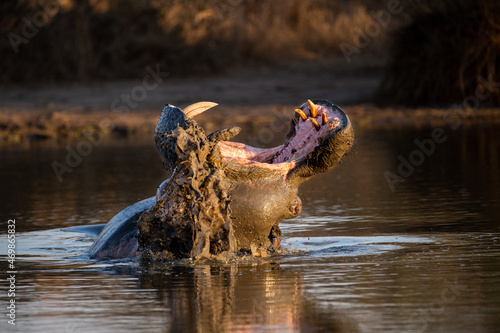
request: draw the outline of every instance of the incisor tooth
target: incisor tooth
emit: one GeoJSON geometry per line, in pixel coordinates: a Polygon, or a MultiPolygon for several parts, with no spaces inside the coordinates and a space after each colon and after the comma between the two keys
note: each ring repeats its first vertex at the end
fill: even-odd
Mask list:
{"type": "Polygon", "coordinates": [[[317,117],[317,110],[315,104],[310,100],[308,100],[308,102],[311,114],[312,117],[315,118],[317,117]]]}
{"type": "Polygon", "coordinates": [[[189,118],[193,118],[199,114],[200,114],[213,107],[217,106],[219,104],[212,102],[200,102],[187,106],[183,111],[189,118]]]}
{"type": "Polygon", "coordinates": [[[322,116],[322,125],[324,125],[328,123],[328,117],[326,113],[323,113],[322,116]]]}
{"type": "Polygon", "coordinates": [[[296,109],[295,112],[299,114],[299,115],[304,121],[307,120],[308,117],[307,116],[301,109],[296,109]]]}
{"type": "Polygon", "coordinates": [[[313,125],[316,129],[318,131],[320,130],[320,126],[317,121],[313,118],[310,118],[311,121],[313,125]]]}

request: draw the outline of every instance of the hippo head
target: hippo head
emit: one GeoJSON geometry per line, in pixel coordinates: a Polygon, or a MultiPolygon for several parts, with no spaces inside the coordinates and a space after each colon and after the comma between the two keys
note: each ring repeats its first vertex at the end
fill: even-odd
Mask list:
{"type": "MultiPolygon", "coordinates": [[[[238,251],[257,253],[262,250],[274,250],[279,246],[281,234],[278,224],[281,220],[298,216],[301,211],[301,201],[297,194],[299,185],[319,173],[325,172],[333,168],[350,149],[354,139],[354,132],[348,117],[340,108],[325,100],[313,100],[304,104],[293,113],[288,133],[283,144],[274,148],[264,149],[252,147],[238,142],[227,141],[239,133],[240,128],[236,127],[223,128],[207,136],[192,117],[218,104],[207,102],[196,103],[183,110],[170,105],[166,106],[158,123],[155,134],[155,141],[166,169],[172,174],[179,173],[178,166],[183,164],[188,156],[194,156],[198,164],[207,169],[216,168],[218,172],[210,171],[206,174],[217,175],[217,180],[198,181],[202,185],[217,183],[216,195],[228,201],[229,207],[222,213],[229,215],[232,227],[228,232],[234,235],[238,251]],[[203,154],[199,155],[199,150],[206,150],[203,154]]],[[[158,189],[156,206],[161,205],[160,197],[171,180],[167,180],[158,189]]],[[[155,211],[162,210],[158,206],[155,211]]]]}

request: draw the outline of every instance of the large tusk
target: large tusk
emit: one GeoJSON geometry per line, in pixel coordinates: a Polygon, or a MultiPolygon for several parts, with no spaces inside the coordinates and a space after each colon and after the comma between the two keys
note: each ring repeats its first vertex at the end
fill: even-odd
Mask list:
{"type": "Polygon", "coordinates": [[[213,107],[217,106],[219,104],[212,102],[199,102],[189,105],[188,107],[184,108],[183,112],[190,118],[193,118],[198,115],[213,107]]]}

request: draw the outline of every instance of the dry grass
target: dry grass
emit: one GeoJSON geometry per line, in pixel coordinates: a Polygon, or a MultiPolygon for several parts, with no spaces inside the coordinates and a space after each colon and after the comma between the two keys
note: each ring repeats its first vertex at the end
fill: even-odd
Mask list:
{"type": "MultiPolygon", "coordinates": [[[[349,1],[309,0],[150,0],[146,1],[112,0],[59,0],[58,12],[27,43],[19,45],[19,53],[15,53],[7,38],[1,38],[2,67],[0,79],[2,83],[57,81],[137,78],[143,76],[145,67],[160,64],[162,68],[174,75],[179,74],[198,75],[222,70],[234,65],[253,63],[270,64],[288,60],[312,60],[342,55],[338,45],[343,41],[353,45],[355,36],[354,27],[362,28],[371,20],[370,11],[382,8],[386,5],[384,1],[370,0],[349,1]]],[[[1,2],[0,9],[3,13],[0,19],[0,35],[5,36],[12,32],[22,36],[23,18],[32,21],[33,15],[41,10],[37,0],[1,2]]],[[[383,32],[362,52],[369,52],[383,49],[383,32]]]]}
{"type": "Polygon", "coordinates": [[[411,23],[395,33],[392,60],[388,68],[387,75],[382,85],[377,97],[380,102],[392,104],[400,104],[413,106],[422,105],[448,105],[465,103],[472,107],[477,107],[478,101],[482,105],[500,105],[500,86],[492,83],[500,81],[500,3],[495,0],[451,0],[441,1],[421,0],[411,13],[411,23]]]}

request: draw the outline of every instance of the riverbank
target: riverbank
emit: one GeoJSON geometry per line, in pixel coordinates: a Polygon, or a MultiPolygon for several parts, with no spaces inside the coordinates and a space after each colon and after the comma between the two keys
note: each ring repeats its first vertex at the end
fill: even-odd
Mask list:
{"type": "MultiPolygon", "coordinates": [[[[0,144],[14,144],[34,140],[45,140],[68,141],[78,140],[96,132],[105,139],[111,138],[152,137],[160,111],[146,110],[124,114],[118,114],[102,111],[88,112],[76,110],[63,112],[43,110],[44,111],[30,111],[0,112],[0,144]]],[[[419,109],[387,108],[381,109],[369,104],[343,107],[356,128],[365,127],[424,126],[453,126],[457,124],[470,122],[490,124],[500,122],[500,109],[483,109],[465,112],[460,109],[419,109]]],[[[254,131],[260,128],[276,128],[277,124],[284,127],[288,125],[295,106],[291,105],[267,105],[263,106],[246,106],[234,107],[220,106],[196,118],[208,133],[218,128],[237,125],[246,131],[254,131]]]]}
{"type": "Polygon", "coordinates": [[[379,66],[365,62],[347,67],[339,61],[321,66],[304,63],[272,68],[244,69],[221,76],[194,78],[170,77],[160,69],[146,70],[142,79],[135,81],[108,82],[83,85],[70,85],[7,87],[0,90],[0,143],[5,144],[14,144],[32,140],[54,140],[58,141],[77,140],[96,131],[105,138],[136,137],[151,137],[162,108],[167,103],[182,107],[203,100],[216,102],[220,105],[197,118],[200,124],[209,132],[221,127],[237,125],[248,131],[271,126],[276,132],[276,124],[288,124],[295,108],[309,99],[328,99],[345,110],[356,127],[373,126],[377,127],[411,125],[452,126],[459,122],[469,121],[489,123],[500,121],[500,109],[482,109],[472,110],[440,108],[381,108],[368,103],[381,78],[379,66]]]}

